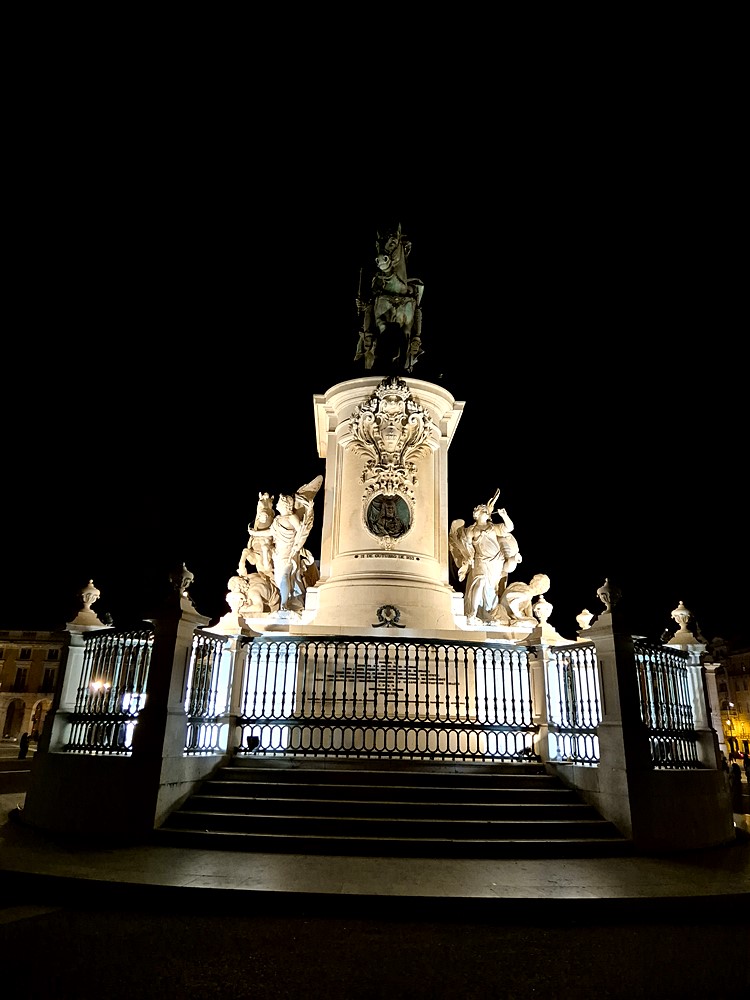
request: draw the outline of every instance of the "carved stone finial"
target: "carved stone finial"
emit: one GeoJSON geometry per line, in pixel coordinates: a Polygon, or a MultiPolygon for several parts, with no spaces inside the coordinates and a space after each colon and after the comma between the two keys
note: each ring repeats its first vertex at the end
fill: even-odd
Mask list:
{"type": "Polygon", "coordinates": [[[679,626],[673,637],[669,641],[666,645],[676,645],[681,646],[699,644],[700,642],[692,632],[688,629],[688,624],[692,616],[690,611],[685,606],[681,600],[678,605],[671,614],[672,618],[679,626]]]}
{"type": "Polygon", "coordinates": [[[588,609],[584,608],[580,614],[576,616],[576,620],[579,626],[580,630],[584,631],[591,627],[591,622],[594,616],[588,609]]]}
{"type": "Polygon", "coordinates": [[[533,614],[542,626],[546,624],[553,610],[553,606],[542,594],[536,601],[533,606],[533,614]]]}
{"type": "Polygon", "coordinates": [[[612,609],[621,597],[621,591],[614,584],[610,583],[609,579],[605,577],[605,582],[596,592],[598,597],[605,606],[605,613],[611,613],[612,609]]]}
{"type": "Polygon", "coordinates": [[[80,592],[82,607],[73,621],[67,624],[70,626],[74,626],[76,631],[79,627],[83,629],[104,627],[104,623],[99,619],[96,613],[92,610],[92,606],[101,595],[99,590],[90,579],[87,585],[80,592]]]}
{"type": "Polygon", "coordinates": [[[101,593],[94,584],[92,579],[90,579],[86,587],[80,591],[84,610],[91,610],[92,606],[101,595],[101,593]]]}
{"type": "Polygon", "coordinates": [[[691,612],[687,609],[682,601],[680,601],[677,607],[671,613],[671,618],[678,624],[680,632],[688,632],[687,626],[691,616],[691,612]]]}
{"type": "Polygon", "coordinates": [[[188,570],[183,561],[182,566],[171,573],[169,578],[175,590],[183,597],[187,597],[187,590],[194,580],[194,574],[188,570]]]}

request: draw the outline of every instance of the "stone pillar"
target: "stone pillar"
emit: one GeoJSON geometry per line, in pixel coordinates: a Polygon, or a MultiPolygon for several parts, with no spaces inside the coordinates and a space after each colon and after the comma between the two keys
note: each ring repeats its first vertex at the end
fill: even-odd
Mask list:
{"type": "Polygon", "coordinates": [[[198,614],[187,595],[188,573],[173,578],[176,587],[152,620],[155,634],[144,702],[134,730],[132,754],[86,753],[64,753],[70,712],[74,709],[82,674],[84,646],[83,634],[91,625],[70,627],[71,643],[60,691],[59,706],[52,719],[48,751],[35,760],[21,820],[30,826],[51,832],[119,837],[142,836],[157,826],[223,759],[216,755],[186,755],[185,750],[186,723],[185,690],[195,629],[207,625],[208,619],[198,614]]]}
{"type": "MultiPolygon", "coordinates": [[[[35,755],[47,752],[61,751],[67,742],[69,718],[75,708],[81,682],[85,644],[84,636],[89,632],[106,630],[107,628],[90,609],[90,603],[86,603],[73,622],[67,623],[66,630],[69,635],[69,641],[53,701],[52,706],[46,717],[43,732],[35,755]]],[[[88,587],[93,587],[90,581],[88,587]]]]}
{"type": "MultiPolygon", "coordinates": [[[[624,614],[614,603],[587,632],[587,636],[595,645],[600,672],[603,718],[599,727],[600,761],[597,769],[595,794],[587,796],[602,814],[643,850],[690,849],[730,843],[733,839],[732,817],[724,775],[711,764],[711,749],[705,744],[711,734],[703,728],[704,767],[691,769],[655,768],[652,763],[647,728],[641,717],[637,666],[632,635],[624,614]]],[[[696,717],[696,724],[707,719],[704,708],[696,717]]]]}
{"type": "Polygon", "coordinates": [[[379,607],[398,610],[405,636],[438,635],[442,632],[454,634],[453,591],[449,579],[448,516],[448,449],[463,408],[444,387],[417,380],[369,376],[336,385],[314,399],[319,456],[326,459],[324,503],[319,583],[308,590],[304,626],[291,632],[377,635],[379,607]]]}
{"type": "Polygon", "coordinates": [[[723,666],[719,662],[707,662],[703,664],[708,711],[710,715],[710,724],[717,737],[717,751],[719,755],[723,754],[728,758],[728,749],[726,745],[721,715],[721,706],[718,691],[716,673],[723,666]]]}
{"type": "Polygon", "coordinates": [[[145,703],[138,716],[138,722],[134,730],[132,747],[134,759],[183,753],[186,727],[186,714],[185,707],[186,685],[195,629],[208,623],[208,619],[197,614],[194,608],[184,609],[177,604],[161,608],[159,616],[152,619],[155,634],[147,685],[145,703]]]}
{"type": "Polygon", "coordinates": [[[67,726],[70,713],[74,710],[81,679],[81,674],[83,665],[84,635],[92,631],[100,631],[108,628],[94,612],[92,606],[102,594],[90,579],[88,583],[80,592],[82,606],[75,618],[66,624],[69,640],[60,668],[51,708],[46,717],[43,729],[36,750],[37,757],[44,753],[61,749],[67,741],[67,726]]]}
{"type": "Polygon", "coordinates": [[[152,621],[155,633],[144,708],[140,711],[133,737],[133,761],[153,783],[153,825],[158,826],[174,807],[193,789],[196,776],[217,763],[213,757],[191,757],[184,755],[187,719],[185,704],[187,684],[195,630],[208,624],[209,619],[198,614],[187,593],[190,580],[183,580],[182,586],[174,576],[175,593],[168,598],[152,621]]]}
{"type": "Polygon", "coordinates": [[[600,615],[586,633],[586,638],[595,645],[600,674],[602,720],[598,729],[600,757],[598,768],[600,807],[605,815],[627,836],[634,837],[636,833],[634,814],[645,783],[652,768],[647,729],[642,719],[637,684],[637,671],[632,637],[617,611],[613,608],[600,615]]]}
{"type": "Polygon", "coordinates": [[[549,644],[540,644],[529,649],[529,660],[531,683],[532,707],[532,720],[537,729],[534,739],[534,750],[544,763],[549,759],[549,720],[548,716],[547,679],[549,644]]]}
{"type": "Polygon", "coordinates": [[[80,685],[85,643],[82,630],[74,631],[69,623],[69,643],[65,664],[61,674],[52,708],[48,713],[42,738],[37,753],[60,750],[65,745],[70,713],[74,710],[78,691],[80,685]]]}
{"type": "Polygon", "coordinates": [[[698,736],[698,751],[700,761],[713,769],[720,767],[720,754],[718,733],[722,732],[720,718],[717,731],[711,717],[707,683],[701,663],[701,657],[706,648],[706,644],[698,640],[687,626],[692,615],[681,600],[670,616],[680,626],[666,645],[679,647],[689,654],[688,673],[690,684],[691,705],[695,730],[698,736]]]}
{"type": "Polygon", "coordinates": [[[248,638],[237,635],[230,638],[223,654],[232,657],[232,682],[230,706],[230,724],[227,750],[233,752],[239,749],[241,736],[238,732],[239,719],[245,684],[245,667],[251,646],[251,642],[248,638]]]}

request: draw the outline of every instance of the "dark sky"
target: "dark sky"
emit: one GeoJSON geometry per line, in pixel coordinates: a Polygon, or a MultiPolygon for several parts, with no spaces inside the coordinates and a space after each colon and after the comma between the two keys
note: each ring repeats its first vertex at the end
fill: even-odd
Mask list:
{"type": "MultiPolygon", "coordinates": [[[[357,156],[314,176],[279,159],[248,175],[246,163],[200,169],[131,156],[122,147],[114,169],[105,155],[58,178],[45,193],[23,250],[12,335],[17,358],[4,371],[4,536],[0,594],[0,626],[59,627],[76,612],[78,591],[92,578],[103,594],[95,608],[123,625],[149,614],[150,595],[182,560],[196,576],[191,592],[199,611],[214,620],[226,612],[226,582],[235,570],[259,491],[290,492],[326,469],[316,450],[313,395],[361,373],[352,363],[358,334],[355,301],[360,270],[369,282],[377,229],[399,220],[413,244],[408,273],[423,280],[424,353],[413,376],[442,384],[466,405],[449,453],[449,519],[465,518],[499,486],[524,558],[513,581],[544,571],[551,579],[552,626],[573,639],[579,610],[602,611],[595,592],[608,575],[627,596],[634,633],[659,637],[680,599],[692,610],[704,635],[750,643],[747,514],[743,477],[747,461],[747,370],[736,312],[740,267],[723,240],[728,192],[699,186],[706,178],[679,158],[619,154],[617,171],[601,159],[519,160],[509,169],[483,157],[449,170],[436,159],[419,176],[353,183],[357,156]]],[[[319,556],[320,507],[308,546],[319,556]]]]}

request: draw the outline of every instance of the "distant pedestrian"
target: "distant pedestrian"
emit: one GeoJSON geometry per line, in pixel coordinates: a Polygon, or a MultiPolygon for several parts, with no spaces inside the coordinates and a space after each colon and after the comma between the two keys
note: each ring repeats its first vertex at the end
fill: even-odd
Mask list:
{"type": "Polygon", "coordinates": [[[28,733],[24,732],[20,738],[19,744],[18,759],[26,759],[30,742],[28,733]]]}
{"type": "Polygon", "coordinates": [[[749,784],[750,782],[750,755],[746,751],[743,755],[743,766],[746,778],[749,784]]]}

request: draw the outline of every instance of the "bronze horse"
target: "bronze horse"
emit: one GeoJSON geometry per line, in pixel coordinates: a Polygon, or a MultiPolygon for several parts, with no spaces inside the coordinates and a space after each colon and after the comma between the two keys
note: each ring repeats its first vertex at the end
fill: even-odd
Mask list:
{"type": "Polygon", "coordinates": [[[402,233],[400,223],[395,231],[377,235],[375,264],[378,269],[372,280],[372,300],[366,303],[358,297],[357,304],[362,321],[355,361],[364,359],[364,366],[367,370],[373,367],[376,359],[378,340],[394,330],[392,363],[402,363],[405,370],[411,372],[418,358],[423,352],[421,344],[421,300],[424,286],[421,280],[407,278],[406,260],[411,250],[411,241],[402,233]]]}

